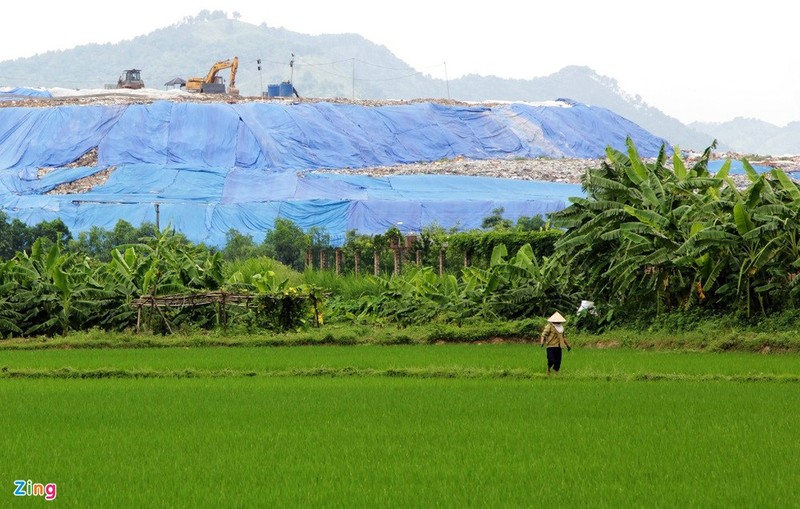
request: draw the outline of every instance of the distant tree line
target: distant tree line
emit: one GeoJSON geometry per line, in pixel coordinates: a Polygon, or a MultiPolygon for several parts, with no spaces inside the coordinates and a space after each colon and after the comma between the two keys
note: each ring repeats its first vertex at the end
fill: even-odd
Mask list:
{"type": "Polygon", "coordinates": [[[17,218],[8,222],[9,216],[0,210],[0,259],[7,260],[12,258],[19,252],[29,251],[34,242],[40,238],[47,242],[54,243],[58,241],[65,245],[73,238],[66,225],[59,219],[41,222],[34,226],[29,226],[17,218]]]}
{"type": "MultiPolygon", "coordinates": [[[[382,234],[365,235],[352,231],[347,233],[344,245],[337,249],[343,254],[342,271],[353,271],[354,258],[357,252],[371,263],[376,251],[384,255],[380,263],[384,270],[391,270],[392,250],[398,248],[413,258],[419,251],[421,264],[436,266],[441,248],[449,251],[448,266],[456,268],[462,264],[465,256],[474,263],[487,264],[494,245],[503,244],[512,252],[526,243],[532,243],[536,254],[541,256],[552,253],[554,242],[561,232],[550,228],[541,216],[518,218],[516,223],[502,217],[504,208],[496,208],[482,222],[482,229],[459,233],[456,228],[447,229],[435,224],[423,228],[421,232],[405,235],[394,226],[382,234]]],[[[137,227],[121,219],[111,231],[95,226],[74,236],[60,218],[30,226],[15,218],[10,221],[7,214],[0,212],[0,259],[7,260],[22,252],[29,253],[35,241],[40,239],[46,248],[55,243],[60,243],[65,252],[90,257],[101,262],[109,262],[114,249],[136,244],[157,235],[156,224],[146,222],[137,227]]],[[[323,228],[313,227],[305,231],[289,219],[278,218],[261,242],[232,228],[227,234],[225,246],[221,249],[206,247],[210,253],[220,251],[223,260],[230,261],[269,257],[299,272],[310,267],[331,269],[337,248],[332,246],[330,236],[323,228]],[[320,255],[325,261],[320,265],[320,255]]],[[[172,232],[183,245],[192,244],[183,234],[172,232]]]]}

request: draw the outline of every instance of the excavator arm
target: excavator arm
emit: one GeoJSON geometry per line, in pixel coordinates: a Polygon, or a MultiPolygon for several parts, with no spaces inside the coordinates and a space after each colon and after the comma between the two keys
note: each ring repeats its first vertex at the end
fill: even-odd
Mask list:
{"type": "Polygon", "coordinates": [[[186,90],[190,92],[225,93],[225,89],[224,84],[220,83],[217,74],[224,69],[231,68],[231,73],[229,83],[229,95],[238,95],[238,89],[235,88],[235,79],[238,66],[238,56],[234,58],[217,62],[211,67],[205,78],[188,78],[186,85],[186,90]]]}
{"type": "Polygon", "coordinates": [[[205,79],[205,83],[214,83],[216,80],[216,76],[218,72],[227,68],[232,68],[232,74],[235,74],[235,71],[238,66],[238,57],[234,57],[234,59],[232,59],[216,62],[211,68],[205,79]]]}
{"type": "Polygon", "coordinates": [[[234,57],[231,64],[231,68],[229,82],[229,95],[239,95],[239,92],[235,85],[236,75],[238,68],[238,57],[234,57]]]}

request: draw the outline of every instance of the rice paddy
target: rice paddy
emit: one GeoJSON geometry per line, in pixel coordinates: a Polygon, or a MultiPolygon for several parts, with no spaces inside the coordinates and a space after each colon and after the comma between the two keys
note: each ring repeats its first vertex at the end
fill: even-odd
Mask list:
{"type": "Polygon", "coordinates": [[[95,350],[0,351],[0,399],[3,403],[0,466],[7,489],[0,497],[3,506],[14,506],[14,480],[58,484],[57,504],[67,507],[542,507],[798,507],[794,491],[800,480],[800,441],[796,440],[800,411],[800,358],[795,354],[777,355],[577,349],[565,356],[561,375],[544,377],[544,354],[538,347],[520,344],[478,345],[332,346],[255,348],[170,348],[95,350]]]}

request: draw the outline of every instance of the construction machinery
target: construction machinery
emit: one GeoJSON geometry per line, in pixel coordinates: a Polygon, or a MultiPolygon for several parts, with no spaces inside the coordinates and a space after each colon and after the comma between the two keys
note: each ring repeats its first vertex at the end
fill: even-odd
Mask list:
{"type": "Polygon", "coordinates": [[[217,74],[224,69],[230,68],[230,77],[227,91],[228,95],[238,95],[239,91],[235,86],[235,80],[238,67],[238,56],[231,59],[216,62],[211,68],[208,73],[204,78],[189,78],[186,83],[186,91],[191,92],[226,94],[226,89],[223,78],[217,74]]]}
{"type": "Polygon", "coordinates": [[[145,87],[144,83],[141,77],[141,70],[137,69],[128,69],[123,71],[118,80],[116,88],[121,89],[140,89],[145,87]]]}

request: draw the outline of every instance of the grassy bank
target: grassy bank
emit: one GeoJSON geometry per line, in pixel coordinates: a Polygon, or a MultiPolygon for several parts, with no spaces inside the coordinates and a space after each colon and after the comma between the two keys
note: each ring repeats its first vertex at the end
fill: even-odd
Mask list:
{"type": "MultiPolygon", "coordinates": [[[[265,376],[314,375],[326,376],[381,375],[435,375],[457,377],[510,377],[527,378],[542,374],[546,363],[544,351],[531,343],[477,344],[324,346],[304,346],[267,348],[241,347],[106,349],[0,350],[0,377],[48,375],[65,378],[87,376],[101,377],[104,369],[109,377],[157,376],[160,372],[176,377],[265,376]]],[[[800,361],[796,354],[762,355],[743,352],[726,352],[722,353],[642,350],[624,348],[608,349],[575,347],[571,352],[564,352],[564,376],[587,379],[598,378],[638,377],[642,379],[675,375],[686,377],[800,377],[800,361]]]]}
{"type": "MultiPolygon", "coordinates": [[[[332,325],[285,333],[258,333],[215,330],[217,331],[166,335],[123,333],[110,333],[102,331],[77,332],[64,336],[8,339],[0,341],[0,351],[20,349],[116,349],[183,347],[268,347],[280,346],[363,345],[368,344],[387,345],[457,343],[526,342],[536,341],[545,321],[537,320],[468,323],[461,326],[447,324],[401,327],[392,326],[332,325]]],[[[571,343],[587,348],[624,347],[642,349],[673,350],[768,352],[800,352],[800,333],[794,324],[785,324],[742,326],[712,322],[681,329],[670,328],[647,330],[621,328],[599,334],[589,334],[567,330],[571,343]]]]}

